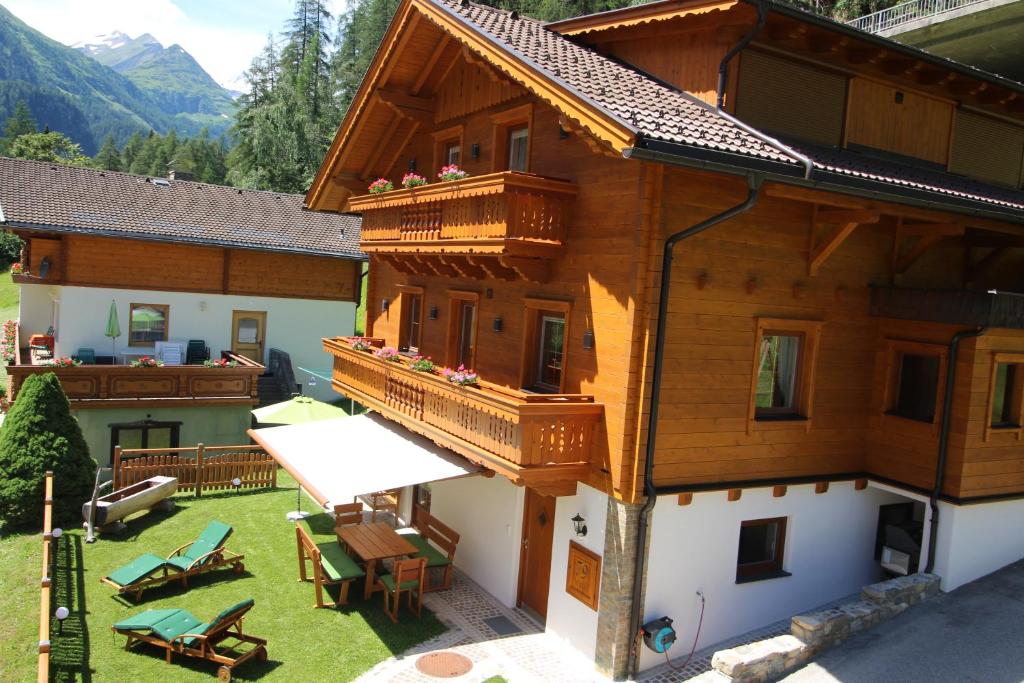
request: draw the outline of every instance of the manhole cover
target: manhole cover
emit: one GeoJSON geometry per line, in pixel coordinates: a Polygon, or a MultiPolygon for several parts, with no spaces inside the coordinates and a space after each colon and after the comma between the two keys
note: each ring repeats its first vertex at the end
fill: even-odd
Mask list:
{"type": "Polygon", "coordinates": [[[453,678],[467,673],[471,670],[473,665],[470,659],[462,655],[451,652],[437,652],[421,656],[416,662],[416,667],[420,672],[429,676],[440,678],[453,678]]]}

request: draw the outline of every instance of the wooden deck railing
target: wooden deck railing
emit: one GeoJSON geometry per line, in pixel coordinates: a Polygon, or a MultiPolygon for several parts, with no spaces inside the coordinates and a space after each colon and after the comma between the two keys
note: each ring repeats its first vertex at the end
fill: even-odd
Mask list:
{"type": "Polygon", "coordinates": [[[439,376],[414,371],[404,364],[380,360],[369,352],[352,350],[349,338],[324,339],[324,349],[334,356],[333,379],[336,386],[352,398],[378,410],[386,417],[402,417],[424,427],[436,442],[438,431],[449,436],[452,444],[482,451],[521,467],[590,462],[594,434],[603,413],[603,405],[584,395],[529,394],[482,382],[479,387],[460,387],[439,376]]]}
{"type": "Polygon", "coordinates": [[[255,404],[258,398],[257,391],[258,377],[265,371],[263,366],[247,358],[223,351],[221,356],[240,363],[237,367],[227,368],[186,365],[154,367],[133,367],[126,365],[83,365],[71,367],[62,367],[39,365],[11,365],[6,368],[10,379],[9,399],[14,400],[26,376],[53,371],[57,375],[66,394],[73,405],[95,404],[106,405],[122,402],[174,400],[179,402],[191,400],[215,403],[238,403],[255,404]]]}
{"type": "Polygon", "coordinates": [[[42,554],[42,562],[40,604],[40,619],[39,624],[37,678],[38,683],[45,683],[49,680],[50,646],[52,595],[52,559],[53,487],[53,471],[47,471],[45,477],[42,554]]]}
{"type": "Polygon", "coordinates": [[[194,491],[197,498],[204,491],[246,488],[276,487],[277,466],[273,458],[258,445],[206,446],[199,444],[194,447],[158,449],[124,449],[115,445],[113,461],[114,490],[157,476],[169,476],[178,478],[178,491],[194,491]],[[237,488],[233,483],[235,477],[241,481],[237,488]]]}
{"type": "Polygon", "coordinates": [[[577,189],[575,184],[524,173],[506,171],[472,178],[355,197],[349,200],[350,210],[362,213],[361,240],[365,251],[400,251],[416,242],[420,247],[432,245],[440,252],[459,253],[462,245],[474,245],[478,250],[481,242],[500,244],[508,240],[560,246],[564,242],[571,208],[577,189]]]}

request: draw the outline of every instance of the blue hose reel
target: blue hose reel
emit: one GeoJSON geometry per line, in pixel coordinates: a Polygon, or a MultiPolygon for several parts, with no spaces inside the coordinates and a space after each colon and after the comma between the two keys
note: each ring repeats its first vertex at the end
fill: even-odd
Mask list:
{"type": "Polygon", "coordinates": [[[642,626],[644,644],[651,650],[659,654],[666,653],[670,648],[677,638],[675,630],[672,626],[673,620],[667,617],[660,618],[649,622],[642,626]]]}

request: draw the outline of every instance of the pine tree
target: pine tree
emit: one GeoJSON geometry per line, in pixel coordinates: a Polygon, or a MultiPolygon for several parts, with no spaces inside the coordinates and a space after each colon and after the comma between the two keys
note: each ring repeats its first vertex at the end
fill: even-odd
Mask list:
{"type": "Polygon", "coordinates": [[[135,159],[141,150],[143,143],[141,135],[136,130],[125,144],[121,152],[121,169],[127,171],[131,170],[135,159]]]}
{"type": "Polygon", "coordinates": [[[123,167],[121,155],[117,148],[113,135],[108,135],[99,151],[93,159],[93,165],[98,168],[113,171],[121,171],[123,167]]]}
{"type": "Polygon", "coordinates": [[[69,403],[55,374],[49,372],[27,376],[0,432],[0,524],[5,532],[38,526],[41,520],[41,509],[45,471],[54,471],[54,510],[56,522],[65,526],[81,520],[81,506],[91,495],[97,463],[91,456],[77,420],[71,414],[69,403]]]}
{"type": "Polygon", "coordinates": [[[17,137],[28,134],[36,133],[38,129],[25,100],[19,100],[17,103],[13,112],[6,121],[4,127],[4,134],[2,139],[0,139],[0,152],[5,152],[17,137]]]}

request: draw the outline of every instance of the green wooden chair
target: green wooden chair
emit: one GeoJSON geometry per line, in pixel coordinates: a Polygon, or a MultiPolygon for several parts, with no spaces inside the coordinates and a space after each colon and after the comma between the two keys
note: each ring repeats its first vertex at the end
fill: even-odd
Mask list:
{"type": "Polygon", "coordinates": [[[365,570],[345,552],[344,548],[335,540],[317,544],[302,526],[301,522],[296,522],[296,535],[300,581],[313,581],[315,588],[315,607],[320,608],[347,604],[349,587],[352,582],[366,576],[365,570]],[[329,585],[341,585],[338,602],[325,601],[323,595],[323,587],[329,585]],[[306,561],[312,562],[312,578],[307,576],[306,561]]]}
{"type": "Polygon", "coordinates": [[[234,528],[216,520],[210,522],[197,539],[181,546],[165,558],[148,553],[137,558],[132,562],[102,577],[100,581],[117,589],[119,594],[134,594],[135,600],[140,600],[144,588],[178,579],[186,589],[188,578],[230,564],[236,574],[244,571],[243,556],[223,547],[234,528]]]}
{"type": "Polygon", "coordinates": [[[211,661],[221,665],[218,671],[218,681],[230,681],[234,668],[254,657],[264,662],[267,658],[266,640],[242,633],[242,622],[247,613],[254,605],[254,599],[248,599],[224,610],[208,622],[203,622],[186,610],[180,609],[148,610],[115,623],[111,628],[115,633],[127,636],[126,651],[135,643],[144,642],[165,650],[166,662],[170,665],[173,653],[211,661]]]}

